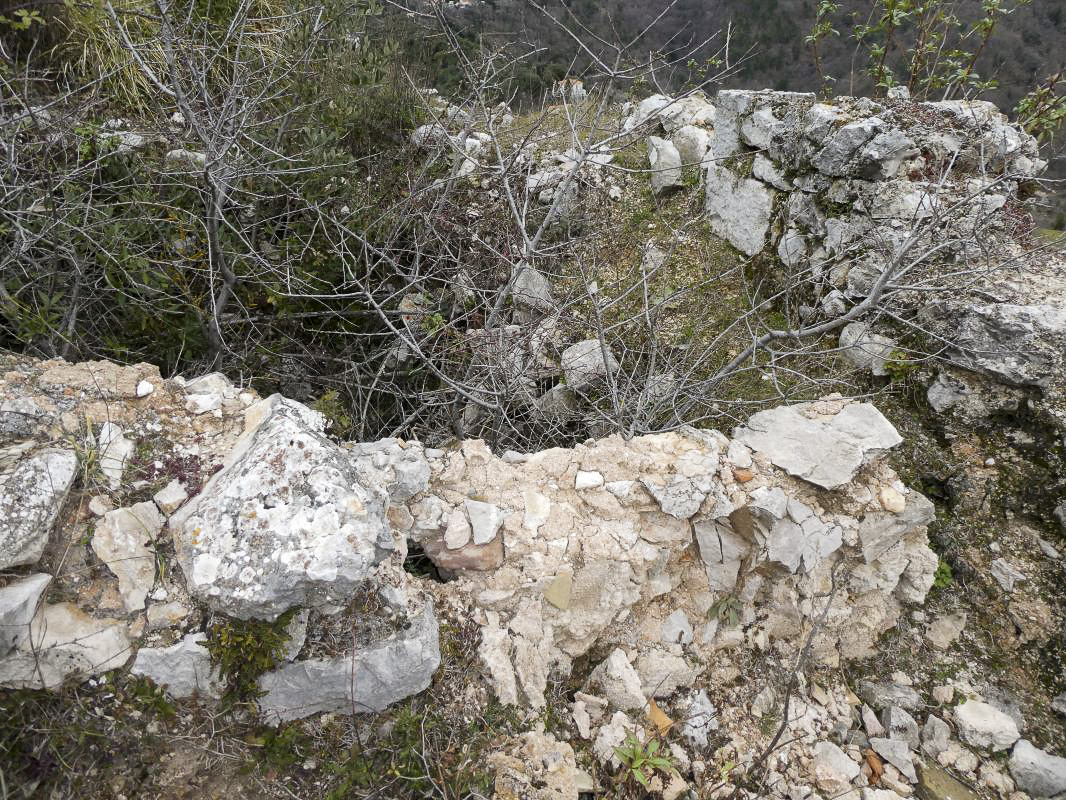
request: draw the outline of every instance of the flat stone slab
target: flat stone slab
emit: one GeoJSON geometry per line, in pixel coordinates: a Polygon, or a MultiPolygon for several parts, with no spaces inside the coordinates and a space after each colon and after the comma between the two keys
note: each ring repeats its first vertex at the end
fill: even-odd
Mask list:
{"type": "Polygon", "coordinates": [[[213,698],[221,697],[223,687],[217,668],[212,666],[209,652],[203,643],[206,639],[206,634],[199,632],[187,635],[177,643],[169,647],[141,648],[130,670],[132,674],[148,678],[157,685],[166,689],[173,698],[184,698],[196,695],[213,698]]]}
{"type": "Polygon", "coordinates": [[[30,624],[30,633],[18,642],[15,652],[0,662],[0,686],[16,688],[56,688],[69,677],[85,678],[123,666],[131,654],[130,641],[126,626],[121,620],[93,618],[69,602],[40,607],[30,624]]]}
{"type": "Polygon", "coordinates": [[[294,662],[261,676],[260,686],[264,694],[259,701],[261,712],[268,722],[275,724],[324,712],[352,714],[383,710],[391,704],[426,689],[440,664],[439,631],[432,603],[427,600],[406,630],[400,631],[380,642],[337,657],[294,662]]]}
{"type": "Polygon", "coordinates": [[[902,438],[892,425],[873,405],[866,403],[849,403],[834,414],[816,414],[818,403],[779,407],[757,413],[734,432],[734,439],[764,454],[777,466],[795,476],[828,489],[833,489],[848,483],[860,468],[887,450],[901,443],[902,438]]]}

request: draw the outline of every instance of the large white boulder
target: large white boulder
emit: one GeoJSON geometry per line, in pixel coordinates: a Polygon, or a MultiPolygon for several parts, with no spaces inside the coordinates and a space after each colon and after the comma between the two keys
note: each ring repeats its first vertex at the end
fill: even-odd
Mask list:
{"type": "Polygon", "coordinates": [[[358,469],[354,458],[324,435],[324,418],[302,405],[275,395],[248,409],[245,430],[223,466],[198,495],[170,518],[177,556],[190,592],[215,608],[235,617],[273,619],[293,606],[345,605],[352,593],[364,583],[374,567],[399,547],[386,521],[387,486],[365,482],[374,472],[358,469]]]}
{"type": "Polygon", "coordinates": [[[679,154],[683,166],[702,165],[711,146],[712,134],[704,128],[693,125],[684,125],[672,134],[671,141],[679,154]]]}
{"type": "Polygon", "coordinates": [[[15,651],[0,661],[0,686],[19,688],[56,688],[68,677],[82,678],[99,674],[123,666],[130,656],[130,640],[125,623],[115,619],[92,617],[71,603],[41,606],[29,626],[29,633],[17,642],[15,651]]]}
{"type": "Polygon", "coordinates": [[[648,139],[648,149],[651,174],[651,185],[653,193],[659,194],[682,185],[682,160],[677,148],[671,141],[651,135],[648,139]]]}

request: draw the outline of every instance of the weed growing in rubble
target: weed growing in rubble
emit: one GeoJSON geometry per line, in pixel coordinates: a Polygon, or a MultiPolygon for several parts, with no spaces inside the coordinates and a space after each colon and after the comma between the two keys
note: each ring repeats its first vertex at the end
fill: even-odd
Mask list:
{"type": "Polygon", "coordinates": [[[206,646],[210,653],[212,664],[216,665],[226,684],[225,701],[235,703],[254,701],[261,693],[258,687],[258,680],[260,676],[274,667],[284,656],[288,636],[287,628],[297,609],[292,609],[271,622],[254,620],[220,619],[208,626],[206,646]]]}
{"type": "Polygon", "coordinates": [[[951,585],[953,581],[953,574],[952,569],[949,563],[943,559],[940,559],[938,566],[934,574],[933,588],[942,590],[951,585]]]}
{"type": "Polygon", "coordinates": [[[710,608],[707,613],[708,619],[717,619],[722,623],[730,627],[735,627],[739,622],[741,609],[742,607],[739,599],[731,594],[716,601],[710,608]]]}
{"type": "Polygon", "coordinates": [[[646,743],[641,743],[634,735],[630,734],[621,745],[614,748],[616,754],[622,763],[626,771],[626,775],[633,778],[645,788],[649,788],[649,781],[655,771],[670,775],[677,771],[667,750],[660,754],[661,742],[657,739],[652,739],[646,743]]]}

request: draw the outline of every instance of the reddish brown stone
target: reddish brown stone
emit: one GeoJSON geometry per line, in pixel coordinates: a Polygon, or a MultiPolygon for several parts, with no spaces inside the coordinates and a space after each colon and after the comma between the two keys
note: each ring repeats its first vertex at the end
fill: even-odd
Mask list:
{"type": "Polygon", "coordinates": [[[494,570],[503,564],[504,550],[502,534],[498,534],[492,541],[483,545],[476,545],[471,542],[460,548],[452,550],[445,547],[442,535],[424,540],[422,544],[425,553],[438,568],[455,571],[464,570],[487,571],[494,570]]]}

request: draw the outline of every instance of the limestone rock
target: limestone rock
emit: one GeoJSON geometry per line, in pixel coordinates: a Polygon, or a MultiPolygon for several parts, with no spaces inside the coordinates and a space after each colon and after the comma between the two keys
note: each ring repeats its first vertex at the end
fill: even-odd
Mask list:
{"type": "Polygon", "coordinates": [[[42,605],[30,623],[29,634],[19,640],[15,651],[0,662],[0,685],[15,688],[55,688],[69,677],[83,678],[121,667],[130,657],[130,642],[125,625],[118,620],[106,618],[92,618],[71,603],[42,605]]]}
{"type": "Polygon", "coordinates": [[[705,564],[709,587],[714,591],[729,592],[735,587],[743,558],[750,552],[751,544],[747,539],[739,534],[730,526],[720,523],[697,522],[693,526],[701,557],[705,564]]]}
{"type": "Polygon", "coordinates": [[[169,647],[146,647],[139,650],[130,672],[150,679],[157,685],[166,689],[171,696],[180,699],[195,695],[218,699],[223,690],[222,681],[217,669],[211,665],[210,654],[203,643],[206,639],[206,634],[199,632],[187,635],[177,643],[169,647]]]}
{"type": "Polygon", "coordinates": [[[718,715],[717,710],[703,688],[699,692],[695,693],[685,709],[681,727],[681,732],[684,737],[695,749],[702,750],[708,746],[710,734],[719,728],[718,715]]]}
{"type": "Polygon", "coordinates": [[[154,502],[143,502],[130,507],[108,512],[96,525],[91,543],[94,552],[119,580],[119,592],[128,611],[144,610],[146,598],[154,583],[156,572],[156,554],[148,545],[156,540],[164,525],[164,520],[154,502]]]}
{"type": "Polygon", "coordinates": [[[655,94],[641,100],[633,111],[623,122],[623,130],[627,131],[632,130],[659,117],[660,113],[675,102],[672,98],[659,94],[655,94]]]}
{"type": "Polygon", "coordinates": [[[580,391],[590,386],[617,370],[618,364],[613,355],[603,347],[598,339],[588,339],[567,347],[562,353],[560,361],[566,380],[566,384],[571,390],[580,391]]]}
{"type": "Polygon", "coordinates": [[[989,570],[991,575],[1005,592],[1011,592],[1017,583],[1025,580],[1026,576],[1011,563],[1002,558],[997,558],[990,563],[989,570]]]}
{"type": "Polygon", "coordinates": [[[966,626],[967,616],[964,611],[959,613],[943,616],[930,623],[926,631],[926,639],[936,648],[940,650],[946,650],[958,639],[966,626]]]}
{"type": "Polygon", "coordinates": [[[6,655],[28,636],[30,631],[29,624],[35,615],[42,596],[53,577],[44,573],[36,573],[15,580],[0,589],[0,658],[6,655]]]}
{"type": "Polygon", "coordinates": [[[902,741],[912,750],[916,750],[920,743],[919,726],[913,717],[904,710],[896,706],[888,706],[882,714],[882,723],[886,733],[886,738],[902,741]]]}
{"type": "Polygon", "coordinates": [[[913,783],[917,781],[917,777],[910,752],[910,747],[906,741],[896,739],[875,737],[870,739],[870,746],[875,752],[899,770],[907,780],[913,783]]]}
{"type": "Polygon", "coordinates": [[[1066,758],[1058,757],[1037,748],[1028,740],[1022,739],[1014,746],[1009,763],[1009,770],[1018,787],[1035,799],[1054,797],[1066,793],[1066,758]]]}
{"type": "Polygon", "coordinates": [[[868,737],[883,737],[886,730],[871,707],[864,702],[860,710],[860,714],[864,728],[868,737]]]}
{"type": "Polygon", "coordinates": [[[72,450],[27,450],[20,446],[0,450],[0,569],[35,563],[41,558],[53,527],[76,476],[77,458],[72,450]]]}
{"type": "Polygon", "coordinates": [[[706,129],[692,125],[686,125],[678,129],[670,139],[677,150],[683,166],[701,165],[710,149],[712,136],[706,129]]]}
{"type": "Polygon", "coordinates": [[[593,744],[592,750],[598,761],[615,769],[621,765],[617,755],[616,748],[622,746],[627,737],[632,735],[642,739],[641,733],[634,724],[624,712],[618,710],[612,717],[609,722],[601,727],[593,744]]]}
{"type": "Polygon", "coordinates": [[[427,689],[441,660],[438,625],[432,603],[427,600],[420,611],[413,616],[408,627],[368,646],[358,648],[353,652],[329,658],[312,659],[290,663],[262,676],[259,686],[264,693],[258,702],[265,719],[274,724],[323,712],[342,713],[382,711],[392,703],[427,689]]]}
{"type": "Polygon", "coordinates": [[[578,796],[578,771],[574,751],[570,745],[560,742],[550,735],[531,731],[514,738],[504,745],[503,749],[490,755],[487,762],[495,768],[494,800],[576,800],[578,796]]]}
{"type": "Polygon", "coordinates": [[[101,494],[93,496],[90,500],[88,506],[89,511],[96,517],[101,517],[109,511],[114,510],[114,505],[110,497],[101,494]]]}
{"type": "Polygon", "coordinates": [[[937,312],[955,317],[952,354],[955,362],[966,368],[981,372],[1011,385],[1044,387],[1049,384],[1056,369],[1061,367],[1061,354],[1066,348],[1066,309],[1050,305],[973,304],[962,307],[939,306],[937,312]]]}
{"type": "Polygon", "coordinates": [[[646,701],[642,688],[640,676],[621,649],[616,649],[594,669],[590,677],[591,685],[599,687],[611,706],[622,711],[639,710],[645,706],[646,701]]]}
{"type": "Polygon", "coordinates": [[[127,462],[134,451],[135,444],[125,437],[122,429],[117,425],[111,422],[105,422],[101,427],[97,440],[99,451],[99,468],[109,482],[110,488],[114,491],[120,488],[127,462]]]}
{"type": "Polygon", "coordinates": [[[444,535],[444,544],[450,550],[460,549],[468,544],[471,538],[471,527],[467,514],[457,507],[451,514],[444,535]]]}
{"type": "Polygon", "coordinates": [[[677,148],[672,142],[652,135],[648,140],[648,147],[651,176],[652,193],[659,194],[678,187],[682,184],[682,160],[677,148]]]}
{"type": "Polygon", "coordinates": [[[179,600],[169,600],[171,601],[156,603],[150,602],[146,612],[148,631],[154,631],[181,626],[188,617],[193,614],[193,610],[190,606],[179,600]]]}
{"type": "Polygon", "coordinates": [[[512,295],[516,303],[540,311],[549,312],[556,307],[552,292],[551,284],[547,277],[538,270],[530,266],[525,266],[519,273],[512,286],[512,295]]]}
{"type": "Polygon", "coordinates": [[[673,644],[690,644],[693,640],[693,630],[687,615],[683,610],[679,609],[670,614],[664,622],[662,629],[662,639],[664,643],[673,644]]]}
{"type": "Polygon", "coordinates": [[[841,330],[839,341],[842,355],[857,368],[869,370],[874,376],[884,376],[888,374],[885,365],[891,358],[897,344],[890,338],[872,332],[867,324],[860,322],[851,322],[841,330]]]}
{"type": "MultiPolygon", "coordinates": [[[[390,438],[368,443],[351,443],[347,445],[350,452],[356,456],[355,467],[365,485],[384,485],[392,503],[403,503],[429,488],[430,468],[422,447],[417,444],[390,438]]],[[[311,426],[317,428],[317,419],[311,426]]]]}
{"type": "Polygon", "coordinates": [[[349,455],[322,434],[322,417],[295,402],[274,396],[247,410],[247,428],[227,458],[222,470],[214,475],[201,492],[171,518],[177,556],[190,592],[215,608],[240,618],[273,619],[292,606],[341,605],[366,581],[372,569],[398,548],[385,518],[386,486],[367,485],[349,455]]]}
{"type": "Polygon", "coordinates": [[[760,181],[736,176],[731,171],[712,162],[707,166],[705,210],[713,232],[725,239],[744,255],[754,256],[766,246],[775,192],[760,181]]]}
{"type": "Polygon", "coordinates": [[[162,513],[169,516],[175,512],[188,498],[188,494],[185,488],[180,482],[175,479],[170,481],[167,485],[153,496],[154,501],[162,513]]]}
{"type": "Polygon", "coordinates": [[[645,696],[656,698],[668,698],[681,687],[691,685],[699,672],[682,657],[658,648],[653,648],[643,652],[638,656],[634,665],[641,681],[642,691],[645,696]]]}
{"type": "Polygon", "coordinates": [[[202,171],[206,168],[207,158],[205,153],[183,149],[175,149],[167,152],[164,158],[164,165],[167,169],[184,172],[197,172],[202,171]]]}
{"type": "MultiPolygon", "coordinates": [[[[926,525],[933,520],[935,511],[932,502],[917,492],[912,492],[907,495],[902,513],[884,512],[872,512],[865,515],[859,527],[859,536],[865,560],[870,563],[883,557],[902,540],[906,533],[926,525]]],[[[931,581],[920,594],[919,601],[931,585],[931,581]]],[[[935,562],[931,569],[937,568],[935,562]]]]}
{"type": "Polygon", "coordinates": [[[951,736],[951,730],[947,723],[935,715],[930,715],[921,731],[922,751],[934,758],[938,756],[947,749],[951,736]]]}
{"type": "Polygon", "coordinates": [[[820,741],[813,747],[811,776],[818,789],[830,796],[842,794],[850,790],[853,781],[859,774],[860,769],[859,764],[852,760],[836,745],[827,741],[820,741]]]}
{"type": "Polygon", "coordinates": [[[573,418],[578,408],[578,399],[573,389],[568,386],[559,384],[553,387],[537,398],[534,404],[538,412],[547,419],[551,420],[564,421],[573,418]]]}
{"type": "Polygon", "coordinates": [[[955,708],[955,719],[961,739],[975,747],[997,751],[1007,749],[1021,737],[1017,723],[1008,715],[988,703],[970,699],[955,708]]]}
{"type": "Polygon", "coordinates": [[[858,691],[858,696],[876,710],[885,708],[892,704],[908,711],[917,711],[922,705],[921,696],[911,687],[893,683],[884,683],[865,680],[859,682],[858,691]]]}
{"type": "Polygon", "coordinates": [[[425,554],[438,568],[451,571],[490,571],[502,566],[505,556],[503,537],[498,536],[483,546],[469,542],[456,549],[450,549],[446,546],[443,537],[424,539],[422,545],[425,554]]]}
{"type": "Polygon", "coordinates": [[[812,160],[812,165],[819,171],[830,176],[841,176],[847,174],[849,163],[858,150],[876,135],[884,123],[875,117],[849,123],[832,133],[824,145],[812,160]]]}
{"type": "Polygon", "coordinates": [[[849,482],[860,468],[902,441],[902,437],[873,405],[864,403],[850,403],[834,414],[811,417],[804,413],[811,409],[810,404],[780,407],[757,413],[734,432],[734,438],[755,450],[765,453],[775,465],[798,477],[825,488],[832,489],[849,482]]]}
{"type": "Polygon", "coordinates": [[[504,510],[495,505],[474,500],[465,500],[465,505],[467,516],[469,520],[472,540],[475,545],[485,545],[497,537],[506,515],[504,510]]]}
{"type": "Polygon", "coordinates": [[[596,471],[588,471],[578,470],[575,477],[575,483],[574,488],[579,491],[586,489],[600,488],[604,485],[604,479],[602,474],[596,471]]]}

